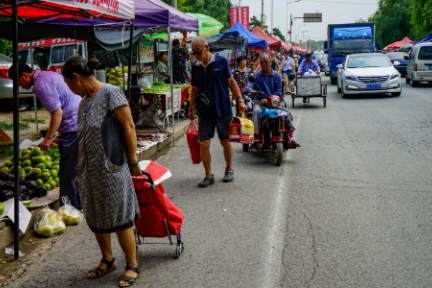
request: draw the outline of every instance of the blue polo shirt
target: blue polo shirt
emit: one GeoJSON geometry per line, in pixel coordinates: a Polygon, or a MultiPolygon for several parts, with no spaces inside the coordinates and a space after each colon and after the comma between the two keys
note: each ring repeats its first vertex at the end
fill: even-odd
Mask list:
{"type": "Polygon", "coordinates": [[[269,96],[274,95],[281,96],[282,94],[282,79],[281,75],[273,70],[271,72],[269,75],[265,75],[261,70],[254,74],[256,81],[253,83],[249,83],[246,89],[248,93],[252,90],[261,91],[259,92],[264,92],[269,96]]]}
{"type": "MultiPolygon", "coordinates": [[[[204,118],[209,117],[219,117],[227,115],[232,114],[232,109],[228,86],[228,79],[233,76],[227,59],[221,56],[215,56],[213,53],[211,59],[207,65],[207,68],[214,61],[213,76],[213,93],[215,100],[215,113],[210,115],[201,115],[198,110],[198,116],[204,118]]],[[[198,87],[198,94],[207,90],[207,81],[206,79],[208,71],[202,65],[199,61],[195,61],[192,67],[192,86],[198,87]]]]}

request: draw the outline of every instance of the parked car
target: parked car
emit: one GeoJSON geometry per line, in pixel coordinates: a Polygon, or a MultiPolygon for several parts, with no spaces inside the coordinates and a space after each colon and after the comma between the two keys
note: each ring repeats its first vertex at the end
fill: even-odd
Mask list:
{"type": "Polygon", "coordinates": [[[376,53],[365,53],[363,54],[351,54],[346,56],[341,64],[338,65],[337,86],[337,90],[344,98],[346,95],[361,94],[391,93],[392,96],[400,96],[402,91],[401,80],[400,74],[392,64],[387,56],[376,53]]]}
{"type": "Polygon", "coordinates": [[[425,81],[432,83],[432,43],[428,42],[415,45],[409,54],[410,55],[404,58],[408,61],[406,82],[408,85],[411,81],[411,86],[414,87],[418,86],[419,83],[425,81]]]}
{"type": "MultiPolygon", "coordinates": [[[[12,59],[2,54],[0,54],[0,99],[11,98],[13,98],[13,82],[9,77],[9,69],[13,62],[12,59]]],[[[20,91],[20,98],[31,97],[33,96],[24,93],[31,93],[31,90],[27,90],[20,88],[19,93],[20,91]]],[[[35,64],[34,69],[38,69],[40,68],[36,65],[35,64]]]]}
{"type": "Polygon", "coordinates": [[[399,72],[402,76],[406,76],[407,67],[408,61],[406,60],[406,56],[409,56],[409,54],[405,52],[390,52],[385,54],[390,60],[393,65],[399,72]]]}
{"type": "Polygon", "coordinates": [[[320,71],[326,73],[328,65],[328,54],[320,53],[314,53],[312,58],[316,61],[320,68],[320,71]]]}

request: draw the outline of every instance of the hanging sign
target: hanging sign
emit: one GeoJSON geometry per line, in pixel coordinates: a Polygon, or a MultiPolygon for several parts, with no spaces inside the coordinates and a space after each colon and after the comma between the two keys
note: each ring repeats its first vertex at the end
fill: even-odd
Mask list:
{"type": "Polygon", "coordinates": [[[248,31],[249,29],[249,7],[241,7],[240,10],[240,15],[239,13],[239,7],[231,7],[231,27],[235,25],[236,23],[240,21],[240,17],[241,15],[241,23],[248,31]]]}
{"type": "Polygon", "coordinates": [[[154,62],[154,50],[153,41],[149,40],[141,39],[139,41],[139,48],[140,58],[139,58],[141,63],[146,62],[154,62]]]}

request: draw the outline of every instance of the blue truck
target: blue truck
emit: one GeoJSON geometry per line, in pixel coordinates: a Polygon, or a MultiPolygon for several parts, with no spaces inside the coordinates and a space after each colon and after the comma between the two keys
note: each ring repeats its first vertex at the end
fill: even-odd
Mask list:
{"type": "Polygon", "coordinates": [[[328,59],[329,65],[330,79],[333,86],[337,81],[337,74],[338,70],[337,65],[341,64],[346,55],[357,53],[371,53],[375,52],[375,23],[370,23],[335,24],[330,24],[328,27],[328,40],[325,44],[329,55],[328,59]]]}

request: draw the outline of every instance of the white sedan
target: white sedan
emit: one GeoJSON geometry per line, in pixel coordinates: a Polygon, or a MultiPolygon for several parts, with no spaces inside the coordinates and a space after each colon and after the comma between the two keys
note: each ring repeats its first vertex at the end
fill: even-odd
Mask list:
{"type": "Polygon", "coordinates": [[[392,96],[400,96],[402,92],[401,79],[400,73],[394,67],[386,55],[377,53],[366,53],[362,54],[355,54],[347,55],[341,65],[338,65],[337,88],[338,92],[344,97],[348,95],[361,94],[391,93],[392,96]]]}

